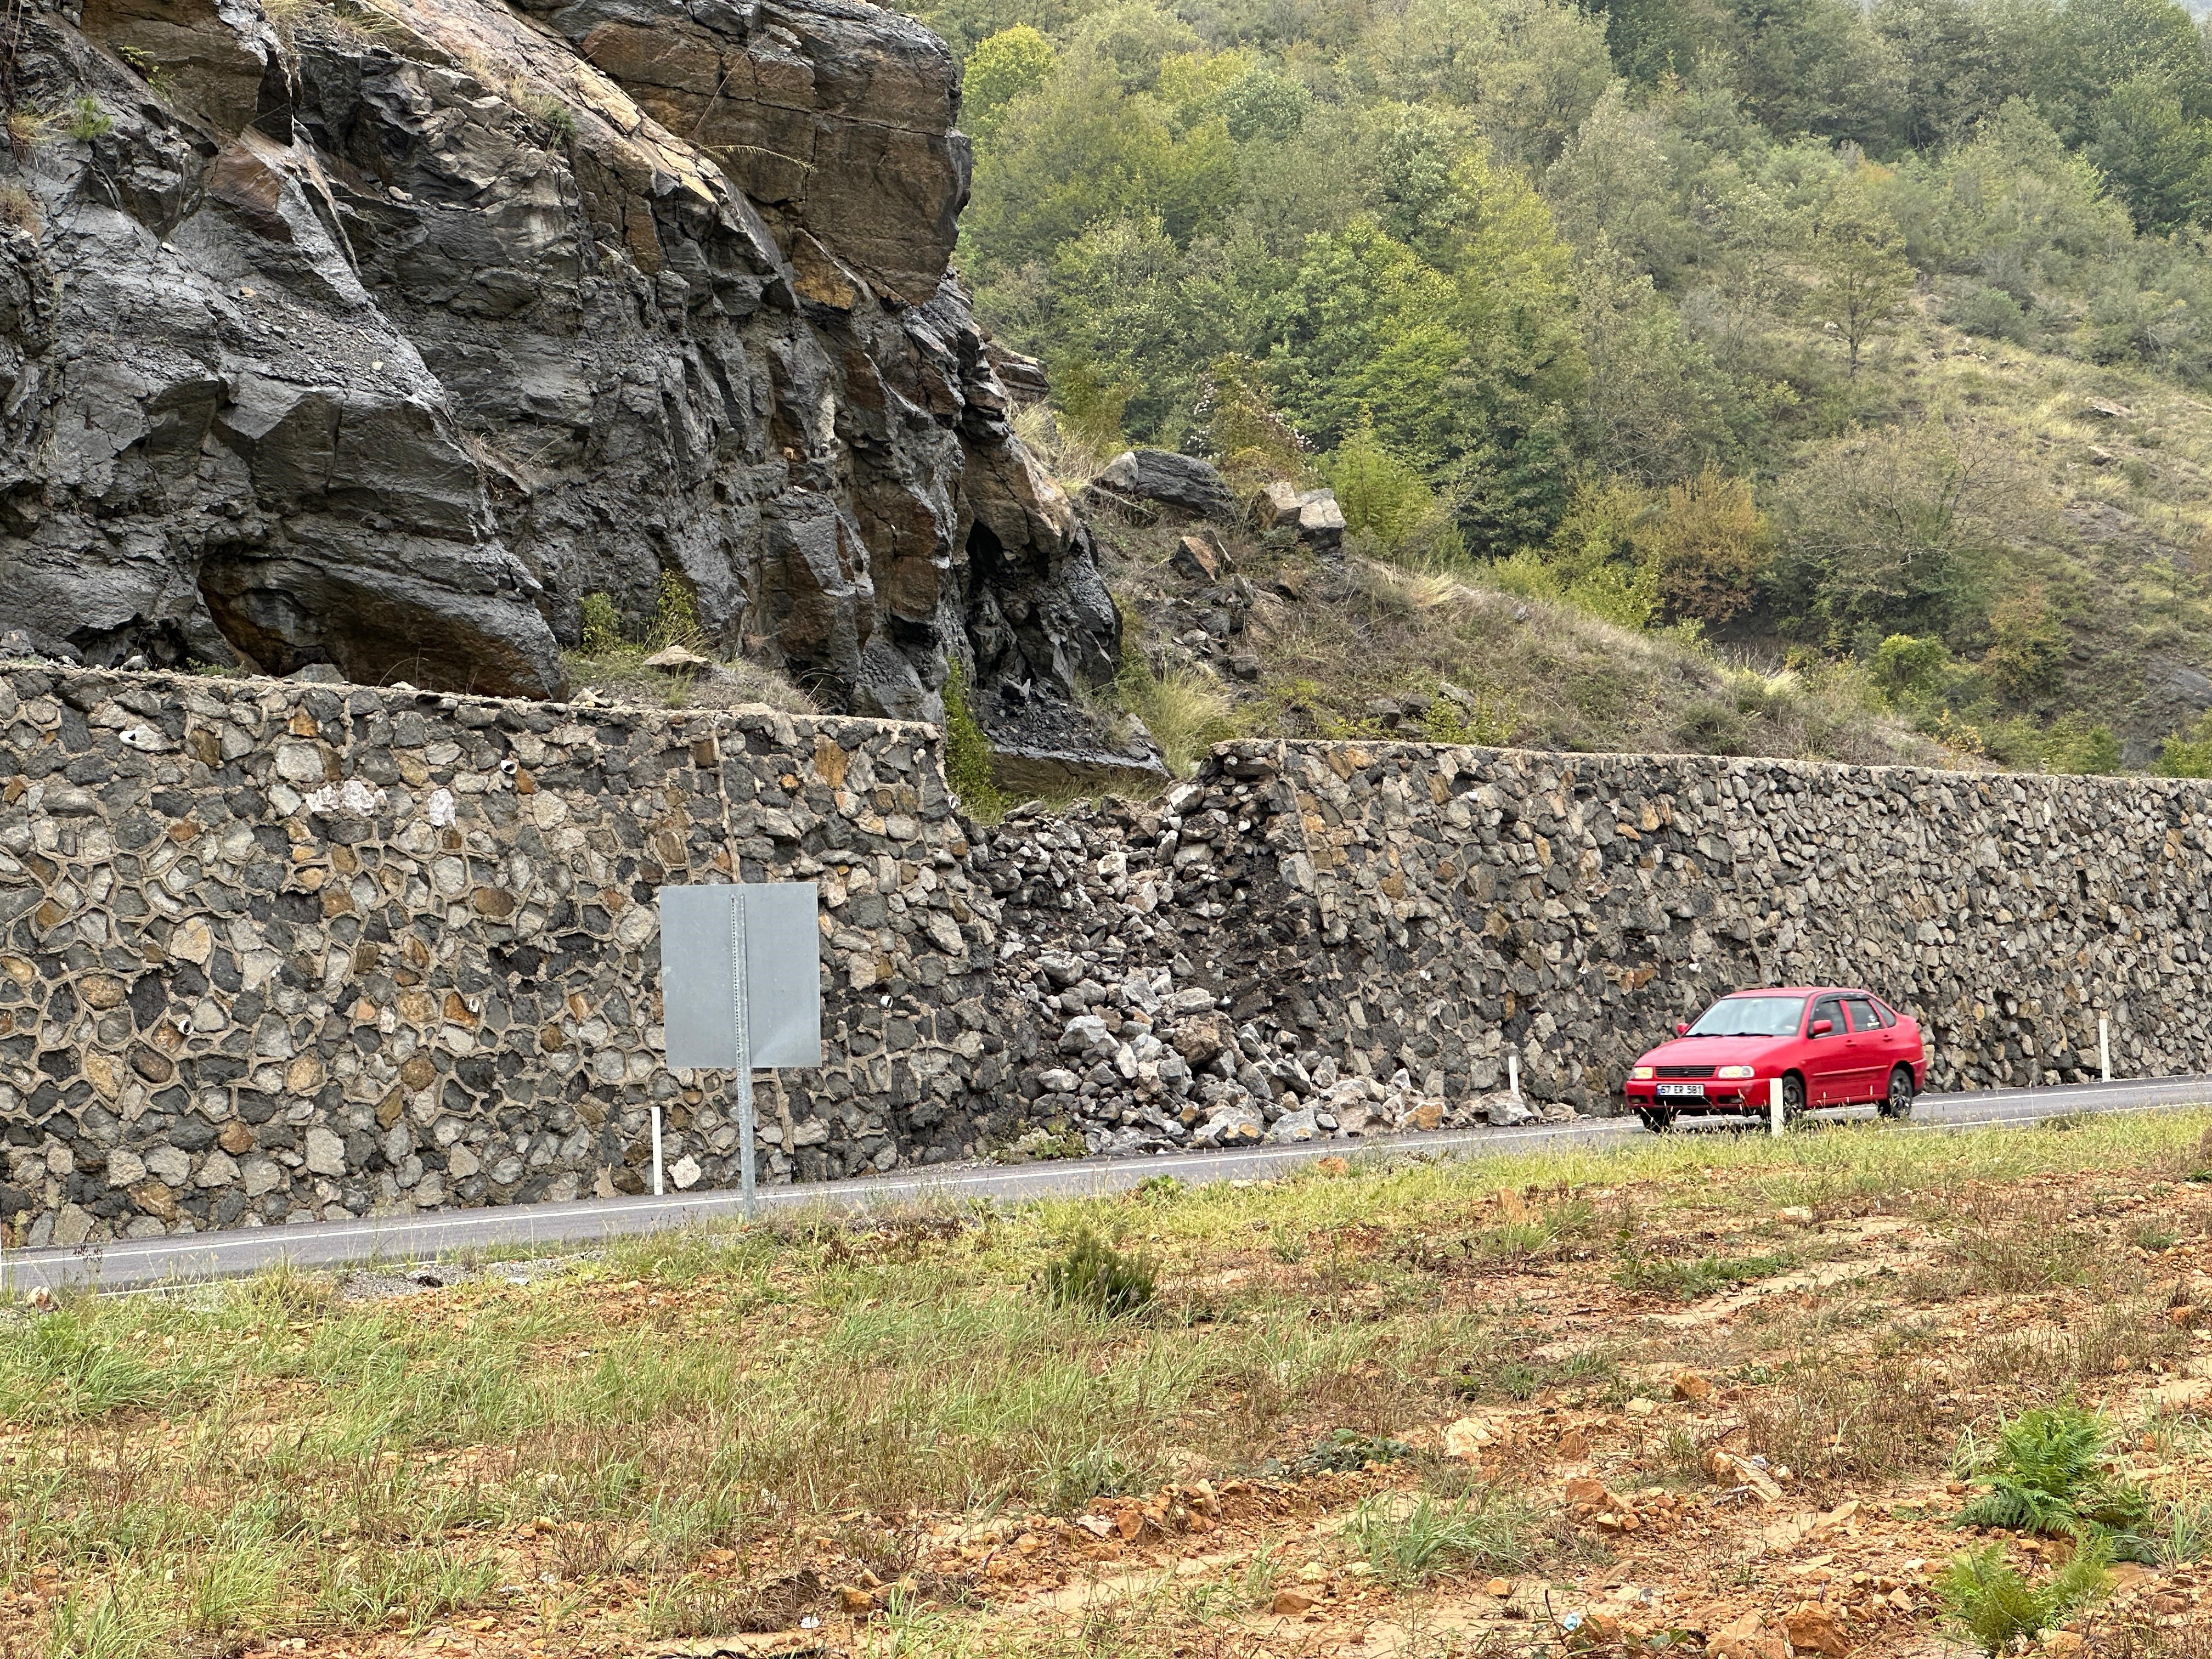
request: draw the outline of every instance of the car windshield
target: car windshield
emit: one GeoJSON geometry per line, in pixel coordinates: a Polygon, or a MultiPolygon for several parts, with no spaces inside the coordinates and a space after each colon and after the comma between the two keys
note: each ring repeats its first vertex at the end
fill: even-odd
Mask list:
{"type": "Polygon", "coordinates": [[[1804,1005],[1802,996],[1731,996],[1714,1004],[1690,1029],[1689,1035],[1715,1036],[1785,1036],[1796,1035],[1804,1005]]]}

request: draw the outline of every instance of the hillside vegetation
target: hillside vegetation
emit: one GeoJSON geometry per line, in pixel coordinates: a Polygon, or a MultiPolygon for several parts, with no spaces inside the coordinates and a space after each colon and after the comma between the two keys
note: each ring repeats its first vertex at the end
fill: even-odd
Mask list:
{"type": "MultiPolygon", "coordinates": [[[[1573,7],[1541,0],[1421,0],[1344,6],[1307,0],[949,0],[918,10],[963,53],[977,170],[957,260],[990,326],[1049,368],[1059,468],[1076,480],[1133,441],[1207,454],[1244,486],[1286,474],[1337,489],[1359,558],[1493,599],[1451,601],[1474,617],[1538,607],[1622,671],[1549,682],[1539,711],[1511,684],[1465,684],[1507,636],[1461,617],[1462,661],[1362,651],[1310,726],[1365,720],[1368,702],[1458,685],[1517,740],[1873,757],[1912,752],[1900,726],[1964,759],[2063,769],[2212,770],[2212,587],[2206,578],[2211,381],[2212,56],[2195,21],[2164,0],[1782,0],[1573,7]],[[1735,708],[1752,678],[1817,704],[1807,720],[1735,708]]],[[[1235,725],[1303,702],[1314,665],[1261,643],[1258,681],[1222,689],[1235,725]]],[[[1158,629],[1147,629],[1146,674],[1181,672],[1158,629]]]]}

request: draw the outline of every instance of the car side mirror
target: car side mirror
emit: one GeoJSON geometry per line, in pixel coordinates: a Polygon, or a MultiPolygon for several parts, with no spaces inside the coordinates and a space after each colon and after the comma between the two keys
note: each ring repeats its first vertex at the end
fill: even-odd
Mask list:
{"type": "Polygon", "coordinates": [[[1814,1021],[1808,1028],[1808,1037],[1820,1037],[1832,1033],[1834,1028],[1832,1021],[1825,1018],[1814,1021]]]}
{"type": "Polygon", "coordinates": [[[1686,1023],[1677,1022],[1674,1028],[1676,1036],[1687,1036],[1690,1028],[1686,1023]]]}

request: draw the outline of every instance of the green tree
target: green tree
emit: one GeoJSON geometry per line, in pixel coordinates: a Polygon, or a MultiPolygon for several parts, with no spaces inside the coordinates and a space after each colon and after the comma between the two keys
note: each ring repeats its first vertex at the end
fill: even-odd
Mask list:
{"type": "Polygon", "coordinates": [[[1707,248],[1689,210],[1672,148],[1681,142],[1659,108],[1631,106],[1624,85],[1610,87],[1546,174],[1542,185],[1561,233],[1587,256],[1602,239],[1663,286],[1673,285],[1707,248]]]}
{"type": "Polygon", "coordinates": [[[1903,257],[1896,222],[1875,196],[1875,170],[1863,163],[1840,179],[1816,222],[1810,252],[1818,274],[1811,297],[1814,312],[1834,330],[1845,344],[1850,375],[1857,376],[1865,344],[1892,323],[1913,284],[1913,272],[1903,257]]]}
{"type": "Polygon", "coordinates": [[[2021,29],[2008,28],[2001,9],[1970,0],[1882,0],[1872,13],[1875,27],[1893,47],[1899,75],[1900,135],[1907,144],[1921,150],[1961,141],[2007,100],[2031,90],[2029,64],[2033,41],[2021,29]]]}
{"type": "Polygon", "coordinates": [[[1056,66],[1057,58],[1049,42],[1034,27],[1024,23],[993,34],[977,45],[963,66],[962,116],[964,127],[978,138],[988,139],[1005,109],[1017,100],[1042,88],[1056,66]]]}
{"type": "Polygon", "coordinates": [[[1656,293],[1651,277],[1640,273],[1601,236],[1596,248],[1576,270],[1577,313],[1588,373],[1573,415],[1580,452],[1603,471],[1629,474],[1646,484],[1669,483],[1697,471],[1712,460],[1729,440],[1724,410],[1729,388],[1705,344],[1685,335],[1677,311],[1656,293]]]}
{"type": "Polygon", "coordinates": [[[1904,69],[1895,46],[1875,30],[1856,0],[1736,0],[1736,37],[1728,71],[1747,110],[1772,133],[1850,140],[1879,154],[1890,150],[1902,124],[1904,69]]]}
{"type": "Polygon", "coordinates": [[[1669,488],[1656,520],[1639,533],[1637,544],[1655,572],[1659,595],[1672,614],[1707,622],[1723,622],[1748,607],[1773,543],[1771,527],[1753,501],[1748,483],[1709,466],[1693,478],[1669,488]]]}
{"type": "Polygon", "coordinates": [[[2164,232],[2204,222],[2212,204],[2212,122],[2189,113],[2181,97],[2160,78],[2139,75],[2115,87],[2098,108],[2087,154],[2125,202],[2136,226],[2149,232],[2164,232]]]}
{"type": "Polygon", "coordinates": [[[2212,62],[2209,62],[2203,37],[2188,10],[2169,0],[2069,0],[2053,9],[2047,31],[2040,33],[2041,51],[2030,65],[2030,84],[2023,88],[2070,143],[2081,143],[2094,135],[2102,104],[2112,89],[2142,79],[2174,95],[2191,119],[2212,113],[2212,62]]]}
{"type": "Polygon", "coordinates": [[[1132,214],[1153,214],[1180,246],[1200,226],[1218,219],[1221,203],[1233,196],[1239,173],[1236,148],[1218,116],[1178,135],[1157,99],[1122,89],[1116,70],[1091,56],[1069,55],[1044,87],[1006,108],[999,118],[987,166],[979,168],[962,228],[963,251],[988,275],[992,270],[1050,260],[1060,245],[1074,240],[1099,220],[1132,214]]]}

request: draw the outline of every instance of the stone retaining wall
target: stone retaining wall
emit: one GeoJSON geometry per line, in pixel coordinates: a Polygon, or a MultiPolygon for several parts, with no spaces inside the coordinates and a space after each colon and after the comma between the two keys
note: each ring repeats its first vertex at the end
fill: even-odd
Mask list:
{"type": "Polygon", "coordinates": [[[945,787],[931,727],[742,713],[602,710],[297,683],[72,672],[14,672],[0,684],[0,1213],[15,1243],[46,1243],[349,1213],[635,1192],[646,1186],[651,1104],[667,1109],[666,1158],[678,1186],[737,1183],[727,1103],[660,1065],[653,888],[665,882],[812,878],[823,884],[827,1066],[763,1091],[770,1178],[834,1176],[957,1155],[966,1143],[945,1109],[1002,1081],[1001,1040],[987,1030],[990,922],[969,902],[968,845],[945,787]]]}
{"type": "Polygon", "coordinates": [[[1358,1134],[1506,1115],[1496,1090],[1514,1050],[1532,1100],[1601,1111],[1633,1054],[1725,988],[1829,979],[1866,983],[1922,1017],[1948,1087],[2093,1076],[2097,1016],[2109,1016],[2120,1075],[2212,1071],[2204,1016],[2212,872],[2203,784],[1861,769],[1702,757],[1571,757],[1420,745],[1232,743],[1158,806],[1029,814],[975,830],[954,814],[930,727],[756,712],[597,709],[313,684],[32,669],[0,678],[0,1220],[8,1243],[37,1244],[390,1210],[639,1192],[648,1182],[649,1107],[664,1106],[670,1178],[680,1188],[738,1184],[725,1093],[662,1065],[652,890],[665,881],[811,878],[822,883],[826,1065],[763,1081],[763,1179],[817,1179],[994,1153],[1018,1158],[1358,1134]]]}
{"type": "Polygon", "coordinates": [[[1635,1054],[1722,992],[1746,985],[1838,981],[1866,985],[1918,1016],[1934,1046],[1933,1086],[1951,1088],[2087,1080],[2097,1076],[2097,1018],[2109,1018],[2116,1075],[2159,1076],[2212,1072],[2207,945],[2212,939],[2212,790],[2195,781],[1949,773],[1692,757],[1571,756],[1413,745],[1239,743],[1217,752],[1216,810],[1251,830],[1223,837],[1231,854],[1256,851],[1251,908],[1265,919],[1265,944],[1243,951],[1229,992],[1238,1011],[1279,998],[1285,980],[1307,980],[1285,1012],[1316,1043],[1364,1051],[1374,1070],[1401,1066],[1444,1095],[1494,1086],[1502,1051],[1517,1048],[1530,1093],[1603,1110],[1635,1054]]]}

